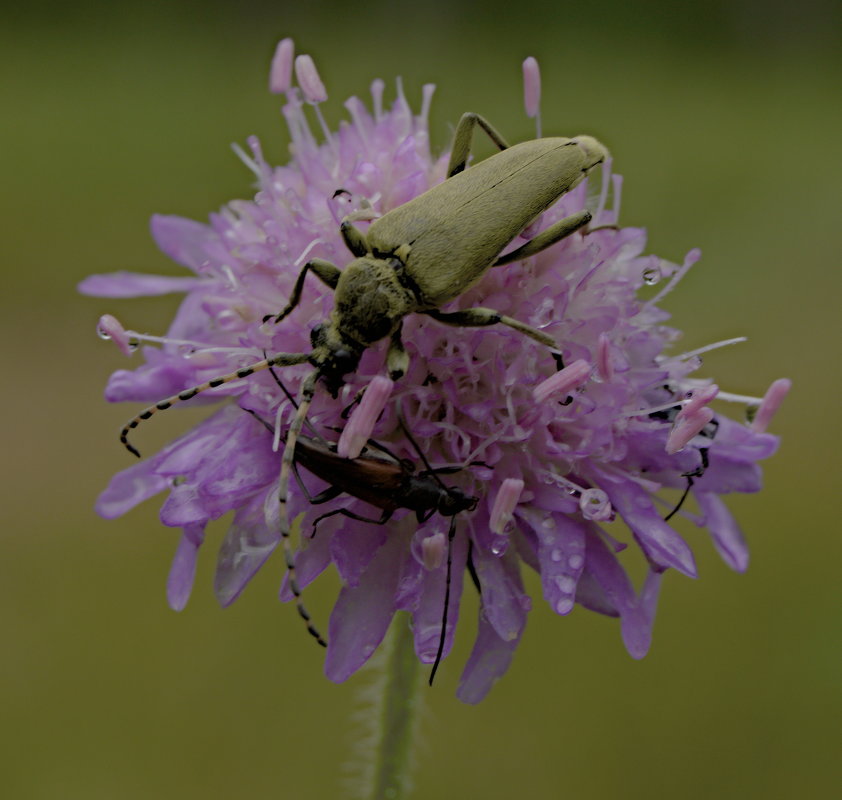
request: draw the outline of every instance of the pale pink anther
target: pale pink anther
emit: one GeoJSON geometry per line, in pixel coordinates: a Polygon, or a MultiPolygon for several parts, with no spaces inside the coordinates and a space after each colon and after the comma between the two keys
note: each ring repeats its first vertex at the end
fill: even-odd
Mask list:
{"type": "Polygon", "coordinates": [[[692,413],[683,417],[680,415],[676,417],[675,423],[668,437],[665,449],[667,453],[671,455],[681,450],[713,420],[714,411],[705,405],[692,413]]]}
{"type": "Polygon", "coordinates": [[[539,66],[536,59],[530,56],[524,60],[523,65],[524,97],[525,110],[528,117],[533,118],[538,115],[540,106],[541,83],[539,66]]]}
{"type": "Polygon", "coordinates": [[[601,333],[598,339],[597,368],[602,379],[609,382],[614,376],[613,362],[611,356],[610,348],[611,344],[609,338],[605,333],[601,333]]]}
{"type": "Polygon", "coordinates": [[[291,88],[294,53],[294,41],[290,38],[284,38],[278,43],[271,63],[269,81],[269,92],[277,94],[285,93],[291,88]]]}
{"type": "Polygon", "coordinates": [[[500,535],[506,535],[507,527],[512,518],[512,514],[519,500],[524,488],[523,480],[512,478],[507,478],[503,482],[495,498],[491,512],[489,526],[491,531],[500,535]]]}
{"type": "Polygon", "coordinates": [[[297,80],[306,100],[312,104],[317,104],[327,100],[327,93],[311,56],[307,55],[300,55],[295,58],[294,66],[297,80]]]}
{"type": "Polygon", "coordinates": [[[100,337],[104,339],[113,341],[125,355],[130,356],[134,350],[130,337],[121,324],[115,317],[109,314],[106,314],[100,317],[97,326],[97,332],[100,337]]]}
{"type": "Polygon", "coordinates": [[[394,382],[382,375],[378,375],[371,382],[366,389],[359,406],[355,409],[343,430],[337,446],[337,452],[340,457],[353,459],[359,456],[372,433],[375,423],[383,410],[394,386],[394,382]]]}
{"type": "Polygon", "coordinates": [[[608,521],[614,518],[614,510],[605,492],[599,489],[590,488],[583,491],[580,497],[579,506],[585,519],[599,521],[608,521]]]}
{"type": "Polygon", "coordinates": [[[571,391],[585,383],[590,375],[592,367],[585,359],[579,359],[553,375],[533,388],[533,397],[535,401],[540,403],[554,395],[567,395],[571,391]]]}
{"type": "Polygon", "coordinates": [[[783,378],[777,380],[772,383],[764,396],[751,424],[749,426],[752,431],[759,433],[765,432],[771,420],[775,414],[791,388],[792,383],[790,379],[783,378]]]}
{"type": "Polygon", "coordinates": [[[715,383],[711,385],[694,390],[692,395],[687,401],[678,414],[676,419],[680,419],[694,414],[701,408],[705,406],[713,400],[719,392],[719,388],[715,383]]]}
{"type": "Polygon", "coordinates": [[[447,544],[447,536],[442,532],[438,532],[424,539],[421,544],[422,556],[423,563],[426,569],[431,571],[439,568],[444,560],[447,544]]]}

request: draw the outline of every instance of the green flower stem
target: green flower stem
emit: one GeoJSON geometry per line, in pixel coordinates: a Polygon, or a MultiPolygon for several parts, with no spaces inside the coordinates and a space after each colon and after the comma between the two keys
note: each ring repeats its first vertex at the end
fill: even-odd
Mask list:
{"type": "Polygon", "coordinates": [[[377,738],[372,756],[374,761],[369,792],[366,796],[372,800],[402,800],[408,796],[411,788],[410,774],[414,758],[413,743],[417,732],[420,709],[421,665],[414,651],[414,643],[407,613],[399,613],[393,622],[386,643],[387,648],[381,690],[377,738]]]}

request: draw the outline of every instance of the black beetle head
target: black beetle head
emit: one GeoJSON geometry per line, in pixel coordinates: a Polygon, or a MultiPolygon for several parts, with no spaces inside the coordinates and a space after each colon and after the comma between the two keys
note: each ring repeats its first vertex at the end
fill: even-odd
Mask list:
{"type": "Polygon", "coordinates": [[[339,391],[344,384],[344,376],[357,368],[361,355],[360,349],[344,341],[329,324],[321,323],[311,330],[311,342],[313,351],[310,361],[319,369],[322,379],[331,395],[336,398],[339,391]]]}
{"type": "Polygon", "coordinates": [[[473,511],[476,507],[478,503],[478,498],[467,494],[457,487],[451,487],[446,494],[443,494],[438,505],[438,512],[445,516],[453,516],[463,511],[473,511]]]}

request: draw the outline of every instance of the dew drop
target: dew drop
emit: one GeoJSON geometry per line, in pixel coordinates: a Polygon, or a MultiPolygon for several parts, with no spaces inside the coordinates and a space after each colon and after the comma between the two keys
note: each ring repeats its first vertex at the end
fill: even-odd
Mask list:
{"type": "Polygon", "coordinates": [[[574,602],[571,598],[561,598],[556,602],[555,607],[556,612],[560,614],[566,614],[570,612],[573,608],[574,602]]]}
{"type": "Polygon", "coordinates": [[[492,543],[490,548],[493,555],[498,556],[502,556],[508,548],[508,538],[500,536],[502,537],[496,537],[492,543]]]}
{"type": "Polygon", "coordinates": [[[112,339],[110,334],[100,326],[97,326],[97,335],[102,339],[107,341],[112,339]]]}
{"type": "Polygon", "coordinates": [[[575,587],[575,582],[570,576],[556,576],[555,582],[560,591],[564,592],[566,594],[571,594],[575,587]]]}
{"type": "Polygon", "coordinates": [[[558,549],[553,549],[550,555],[552,562],[560,562],[563,556],[562,551],[558,549]]]}
{"type": "Polygon", "coordinates": [[[374,652],[376,648],[373,644],[367,644],[362,647],[362,651],[365,658],[370,657],[374,652]]]}
{"type": "Polygon", "coordinates": [[[568,564],[571,569],[579,569],[583,565],[584,561],[583,556],[579,554],[573,554],[568,559],[568,564]]]}
{"type": "Polygon", "coordinates": [[[546,530],[551,530],[556,527],[554,521],[549,517],[542,521],[541,526],[546,530]]]}
{"type": "Polygon", "coordinates": [[[656,268],[647,268],[643,273],[643,280],[646,285],[655,285],[659,283],[662,277],[660,269],[656,268]]]}

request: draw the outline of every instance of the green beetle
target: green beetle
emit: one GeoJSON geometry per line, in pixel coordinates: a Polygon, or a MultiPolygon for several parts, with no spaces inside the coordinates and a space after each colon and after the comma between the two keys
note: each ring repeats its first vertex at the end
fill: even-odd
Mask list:
{"type": "Polygon", "coordinates": [[[391,337],[387,361],[390,378],[399,379],[409,364],[399,335],[403,318],[413,312],[424,313],[441,322],[458,326],[505,324],[551,348],[557,347],[552,338],[517,320],[484,307],[443,314],[439,309],[474,285],[488,269],[531,256],[589,223],[591,216],[586,210],[559,221],[503,258],[498,254],[533,220],[585,177],[588,171],[608,157],[605,148],[591,137],[537,139],[509,147],[498,133],[483,117],[467,112],[457,128],[446,180],[414,199],[373,221],[364,235],[347,220],[341,224],[342,237],[356,258],[342,270],[324,259],[312,259],[302,269],[287,307],[273,318],[281,322],[298,304],[308,270],[335,291],[335,306],[329,320],[312,330],[313,351],[307,357],[335,397],[344,375],[356,368],[363,350],[387,336],[391,337]],[[473,130],[477,123],[502,151],[466,170],[473,130]]]}
{"type": "MultiPolygon", "coordinates": [[[[299,304],[307,272],[311,272],[335,292],[335,304],[328,320],[312,329],[310,353],[281,353],[179,393],[145,409],[123,427],[119,440],[136,456],[141,455],[128,441],[129,432],[155,413],[192,398],[206,390],[274,366],[291,366],[308,362],[316,368],[301,382],[298,411],[286,436],[279,483],[282,525],[293,594],[299,597],[288,536],[286,501],[296,444],[319,379],[335,397],[347,374],[355,370],[364,351],[382,338],[391,337],[386,362],[393,381],[405,375],[409,361],[401,339],[402,319],[410,313],[423,313],[444,324],[471,327],[505,324],[551,349],[560,365],[557,343],[545,333],[488,307],[449,312],[437,310],[473,286],[488,270],[534,255],[588,224],[592,216],[585,210],[556,222],[518,248],[500,257],[501,251],[535,219],[608,157],[607,149],[591,136],[541,138],[510,146],[489,122],[475,113],[465,113],[457,126],[446,180],[373,221],[364,234],[346,218],[340,228],[345,244],[355,257],[343,270],[318,257],[307,262],[300,271],[287,306],[277,315],[265,317],[280,322],[299,304]],[[466,170],[474,129],[478,125],[501,151],[466,170]]],[[[310,626],[311,633],[322,642],[317,632],[310,626]]],[[[299,602],[299,613],[308,618],[299,602]]]]}

